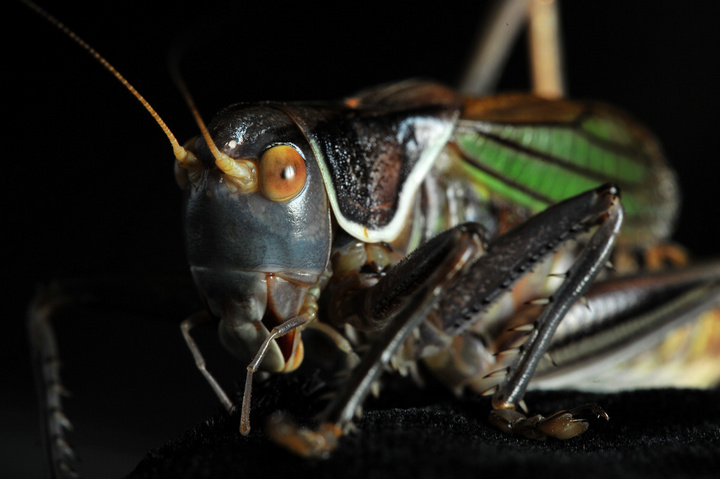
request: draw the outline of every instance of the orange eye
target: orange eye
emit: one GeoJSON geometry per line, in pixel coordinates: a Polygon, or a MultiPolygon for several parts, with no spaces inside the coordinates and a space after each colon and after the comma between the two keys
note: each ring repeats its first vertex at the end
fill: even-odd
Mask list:
{"type": "Polygon", "coordinates": [[[271,200],[280,202],[289,200],[296,196],[303,189],[306,179],[306,168],[304,159],[297,150],[290,146],[284,145],[278,145],[267,150],[261,157],[259,177],[260,188],[265,197],[271,200]]]}

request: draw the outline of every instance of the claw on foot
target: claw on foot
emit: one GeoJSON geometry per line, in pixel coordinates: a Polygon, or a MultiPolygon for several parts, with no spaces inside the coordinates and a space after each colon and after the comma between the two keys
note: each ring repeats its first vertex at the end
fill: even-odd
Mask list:
{"type": "Polygon", "coordinates": [[[546,417],[539,414],[528,418],[524,414],[512,409],[495,409],[490,412],[489,419],[490,423],[504,432],[512,434],[519,434],[531,439],[542,440],[551,437],[562,440],[569,439],[585,432],[589,427],[588,416],[595,418],[608,420],[609,416],[598,406],[590,404],[576,408],[569,411],[563,410],[546,417]]]}
{"type": "Polygon", "coordinates": [[[267,430],[270,436],[275,443],[300,456],[321,459],[326,459],[337,446],[342,431],[338,425],[333,423],[323,423],[315,430],[298,426],[291,418],[282,414],[274,414],[269,418],[267,430]]]}

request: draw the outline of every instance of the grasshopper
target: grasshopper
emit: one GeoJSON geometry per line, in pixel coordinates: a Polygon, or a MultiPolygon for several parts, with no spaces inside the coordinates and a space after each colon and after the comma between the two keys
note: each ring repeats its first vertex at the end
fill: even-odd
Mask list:
{"type": "MultiPolygon", "coordinates": [[[[335,216],[339,223],[341,228],[351,234],[352,236],[357,238],[362,236],[364,232],[362,228],[370,225],[362,222],[366,219],[358,220],[351,217],[350,218],[350,214],[341,212],[343,207],[337,205],[333,205],[333,209],[335,216]],[[360,225],[359,227],[356,225],[360,225]]],[[[366,239],[371,242],[392,241],[399,233],[399,227],[394,227],[385,231],[390,231],[388,234],[380,233],[377,235],[369,234],[368,236],[366,233],[366,239]]],[[[325,184],[329,191],[328,195],[331,205],[334,199],[339,205],[340,201],[336,199],[338,194],[337,187],[334,191],[327,185],[331,184],[328,179],[331,175],[326,172],[328,169],[327,164],[324,168],[323,175],[325,179],[325,184]]],[[[350,419],[346,419],[344,415],[346,414],[344,411],[354,409],[348,406],[355,406],[358,404],[349,402],[346,405],[346,406],[342,413],[344,419],[341,421],[346,422],[350,419]]],[[[293,350],[289,353],[282,353],[289,357],[294,357],[297,346],[297,340],[294,339],[293,350]]],[[[327,451],[321,448],[320,450],[316,451],[310,451],[309,454],[312,455],[325,455],[327,451]]],[[[593,260],[596,265],[599,265],[606,259],[602,256],[598,256],[593,260]]],[[[372,227],[380,225],[381,226],[375,229],[379,230],[383,230],[385,225],[380,219],[380,223],[373,223],[372,227]]],[[[407,204],[403,205],[401,203],[400,210],[406,213],[409,211],[408,200],[407,204]]],[[[616,191],[612,187],[608,187],[608,189],[602,191],[611,192],[612,196],[617,196],[616,191]]],[[[487,240],[489,241],[489,238],[484,238],[481,233],[478,233],[480,240],[480,244],[487,240]]],[[[452,130],[454,123],[455,119],[451,119],[447,122],[452,126],[448,127],[448,131],[452,130]]],[[[316,179],[320,176],[320,172],[316,171],[314,173],[310,172],[312,176],[314,174],[316,179]]],[[[365,98],[367,97],[360,97],[360,101],[361,105],[364,102],[369,103],[365,98]]],[[[519,400],[513,399],[510,402],[517,406],[519,404],[519,400]]],[[[219,310],[217,308],[212,312],[217,316],[221,316],[223,315],[218,313],[219,310]]],[[[439,134],[441,138],[446,138],[450,133],[445,133],[439,134]],[[445,135],[444,137],[441,135],[445,135]]],[[[304,321],[295,326],[300,327],[305,327],[306,322],[304,321]]],[[[241,353],[236,350],[236,354],[240,356],[247,356],[247,353],[241,353]]],[[[304,159],[308,156],[307,150],[302,152],[304,159]]],[[[441,142],[441,140],[437,140],[433,139],[429,143],[441,142]]],[[[519,237],[527,237],[527,233],[522,233],[519,237]]],[[[395,247],[392,251],[397,251],[399,248],[402,252],[402,248],[395,247]]],[[[450,274],[450,272],[443,273],[438,273],[436,274],[445,275],[450,274]]],[[[256,359],[261,360],[265,359],[265,357],[259,357],[256,359]]],[[[593,273],[587,277],[589,278],[593,277],[595,273],[593,273]]],[[[311,127],[307,127],[305,131],[310,131],[311,127]]],[[[445,244],[441,242],[436,244],[433,243],[434,247],[438,244],[445,244]]],[[[385,273],[384,269],[383,271],[379,271],[376,273],[385,273]]],[[[322,273],[319,272],[314,273],[316,276],[322,273]]],[[[320,281],[317,277],[314,282],[318,282],[320,281]]],[[[426,160],[420,159],[419,162],[421,163],[426,160]]],[[[609,238],[605,244],[609,244],[610,241],[609,238]]],[[[514,392],[509,395],[513,396],[517,393],[514,392]]],[[[357,199],[352,199],[352,201],[357,202],[357,199]]],[[[617,222],[619,226],[620,221],[618,218],[617,222]]],[[[291,116],[292,118],[296,118],[298,116],[291,116]]],[[[293,431],[293,434],[300,434],[298,433],[293,431]]],[[[300,449],[306,450],[304,446],[300,449]]],[[[406,196],[413,196],[410,193],[406,196]]],[[[256,344],[255,347],[259,347],[259,344],[256,344]]],[[[610,233],[610,236],[614,235],[614,233],[610,233]]],[[[310,248],[306,251],[309,251],[313,248],[310,248]]],[[[428,250],[420,250],[423,251],[428,252],[428,250]]],[[[432,307],[430,304],[426,307],[432,307]]],[[[368,104],[372,106],[372,102],[368,104]]],[[[424,172],[422,176],[428,172],[424,172]]],[[[490,373],[493,371],[488,371],[486,372],[490,373]]],[[[247,394],[248,399],[250,394],[247,394]]],[[[242,184],[240,188],[242,191],[242,184]]],[[[413,293],[420,295],[420,293],[413,293]]],[[[246,425],[246,432],[248,428],[246,425]]],[[[590,226],[589,225],[582,225],[584,226],[590,226]]],[[[445,102],[443,107],[445,108],[445,102]]],[[[446,108],[449,110],[452,108],[446,108]]],[[[453,116],[451,114],[449,118],[453,116]]],[[[302,453],[304,451],[298,451],[302,453]]],[[[313,204],[315,201],[313,199],[313,204]]],[[[211,305],[211,310],[213,309],[211,305]]],[[[414,258],[417,259],[417,256],[414,258]]]]}

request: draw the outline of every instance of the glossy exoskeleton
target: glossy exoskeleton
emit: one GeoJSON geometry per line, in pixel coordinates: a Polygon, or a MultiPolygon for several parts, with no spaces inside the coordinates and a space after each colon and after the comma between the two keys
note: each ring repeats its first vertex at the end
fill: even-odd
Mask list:
{"type": "MultiPolygon", "coordinates": [[[[291,372],[304,360],[303,329],[313,328],[327,335],[355,366],[348,380],[312,429],[296,427],[288,416],[273,416],[268,431],[277,442],[302,455],[327,458],[384,369],[412,367],[420,361],[452,390],[493,394],[492,422],[502,429],[536,438],[576,436],[587,428],[586,415],[605,416],[596,405],[527,419],[522,398],[529,383],[563,385],[590,366],[632,355],[635,343],[656,344],[666,332],[718,303],[720,268],[717,263],[639,273],[676,256],[664,247],[677,213],[677,183],[653,136],[622,113],[598,103],[543,99],[525,94],[470,99],[437,84],[409,81],[362,92],[341,102],[308,104],[281,103],[243,104],[227,107],[209,124],[209,133],[189,142],[177,159],[176,177],[185,194],[185,241],[191,271],[208,310],[185,320],[182,330],[198,365],[228,411],[235,405],[207,370],[189,331],[201,322],[219,319],[220,340],[248,369],[241,413],[241,431],[248,433],[253,374],[291,372]],[[605,272],[609,260],[617,271],[605,272]]],[[[34,341],[41,355],[50,353],[46,312],[37,307],[31,321],[40,331],[34,341]]],[[[64,419],[50,418],[50,430],[61,431],[64,419]]],[[[45,373],[47,386],[60,377],[55,369],[45,373]]],[[[66,454],[62,447],[55,446],[55,458],[66,454]]],[[[50,399],[59,405],[59,392],[50,399]]]]}
{"type": "MultiPolygon", "coordinates": [[[[481,393],[494,393],[492,420],[502,428],[534,437],[571,437],[587,429],[587,422],[566,411],[548,418],[526,419],[520,412],[523,393],[538,367],[557,378],[592,357],[623,354],[631,340],[654,337],[717,301],[717,265],[608,280],[591,288],[585,305],[577,302],[606,266],[624,217],[625,222],[616,257],[661,240],[669,233],[676,209],[676,183],[652,136],[622,114],[602,105],[512,95],[483,99],[462,99],[444,87],[420,82],[406,82],[364,92],[339,104],[273,104],[232,106],[221,112],[209,127],[215,145],[242,166],[240,175],[219,165],[201,138],[190,148],[200,159],[180,179],[186,190],[186,242],[192,273],[213,317],[220,318],[221,342],[249,366],[241,418],[241,431],[249,432],[249,401],[254,371],[285,372],[295,369],[304,355],[300,330],[311,326],[330,332],[342,348],[349,348],[339,331],[355,330],[371,346],[343,389],[322,417],[319,430],[296,429],[288,418],[276,417],[271,428],[273,438],[302,454],[321,457],[329,453],[381,371],[391,363],[405,365],[421,360],[455,391],[470,387],[481,393]],[[547,303],[541,315],[531,316],[524,310],[547,303]],[[328,296],[325,309],[318,311],[317,296],[328,296]],[[613,181],[609,184],[582,192],[599,181],[613,181]]],[[[198,361],[201,356],[188,334],[191,327],[210,316],[186,320],[183,330],[198,361]]],[[[233,404],[208,372],[202,370],[229,410],[233,404]]]]}

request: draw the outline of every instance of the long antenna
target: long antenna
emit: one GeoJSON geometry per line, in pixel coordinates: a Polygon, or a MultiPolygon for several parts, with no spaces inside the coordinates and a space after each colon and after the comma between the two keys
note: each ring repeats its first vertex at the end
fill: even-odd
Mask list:
{"type": "Polygon", "coordinates": [[[61,31],[85,50],[118,80],[143,106],[155,120],[171,143],[175,157],[180,165],[184,167],[192,167],[199,163],[195,155],[182,146],[164,121],[156,111],[123,75],[121,74],[100,54],[69,28],[35,3],[29,0],[19,0],[33,10],[61,31]]]}
{"type": "Polygon", "coordinates": [[[211,153],[215,159],[215,163],[218,168],[227,175],[232,182],[241,190],[251,190],[257,184],[257,174],[255,166],[251,161],[240,159],[234,159],[219,150],[212,139],[208,130],[196,106],[187,86],[179,72],[179,62],[175,58],[170,64],[172,77],[185,101],[190,109],[211,153]]]}
{"type": "MultiPolygon", "coordinates": [[[[156,121],[165,134],[172,146],[174,154],[180,166],[187,169],[198,169],[201,163],[193,153],[182,146],[164,121],[156,111],[123,75],[118,72],[107,60],[74,32],[31,0],[19,0],[60,30],[85,50],[118,80],[137,99],[156,121]]],[[[208,130],[187,88],[180,75],[175,71],[173,76],[180,91],[190,109],[211,153],[215,159],[216,166],[227,175],[240,190],[251,190],[256,183],[256,173],[254,164],[247,160],[231,158],[219,150],[212,139],[208,130]]]]}

